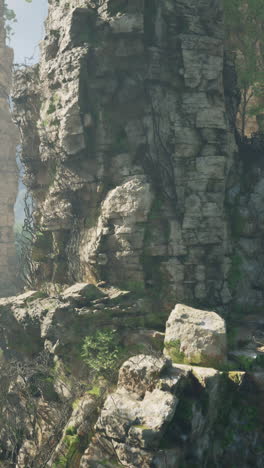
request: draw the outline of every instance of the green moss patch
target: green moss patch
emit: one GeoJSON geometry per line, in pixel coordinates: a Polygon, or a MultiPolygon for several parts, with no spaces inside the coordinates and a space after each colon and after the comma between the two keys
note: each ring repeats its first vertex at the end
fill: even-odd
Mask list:
{"type": "Polygon", "coordinates": [[[64,468],[68,468],[76,466],[79,466],[80,461],[83,454],[88,444],[88,438],[79,436],[76,432],[74,428],[69,428],[66,430],[66,434],[63,440],[64,454],[59,456],[55,461],[52,466],[52,468],[57,468],[59,467],[64,468]]]}
{"type": "Polygon", "coordinates": [[[175,340],[173,341],[172,341],[165,343],[165,347],[167,352],[174,363],[183,363],[185,362],[185,358],[184,353],[180,351],[181,345],[180,340],[175,340]]]}
{"type": "Polygon", "coordinates": [[[101,395],[101,387],[97,385],[94,385],[87,393],[94,397],[99,398],[101,395]]]}

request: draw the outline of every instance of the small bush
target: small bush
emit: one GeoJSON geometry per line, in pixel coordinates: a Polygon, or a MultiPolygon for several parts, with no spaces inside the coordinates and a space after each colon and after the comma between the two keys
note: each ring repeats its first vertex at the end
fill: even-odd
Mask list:
{"type": "Polygon", "coordinates": [[[117,370],[118,363],[121,356],[121,348],[118,343],[118,339],[117,332],[114,330],[104,329],[106,330],[98,331],[92,337],[92,335],[85,337],[84,342],[82,348],[81,356],[84,361],[95,375],[109,376],[115,368],[117,370]]]}

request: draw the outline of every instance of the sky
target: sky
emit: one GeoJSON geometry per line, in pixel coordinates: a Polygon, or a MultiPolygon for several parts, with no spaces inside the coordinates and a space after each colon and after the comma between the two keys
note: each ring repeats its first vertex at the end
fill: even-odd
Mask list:
{"type": "Polygon", "coordinates": [[[26,0],[7,0],[7,6],[15,11],[17,18],[17,23],[13,24],[14,35],[12,36],[10,45],[14,48],[15,56],[15,63],[33,63],[38,61],[38,55],[39,51],[38,44],[44,34],[44,21],[47,15],[48,4],[48,0],[32,0],[32,3],[27,3],[26,0]],[[33,60],[29,60],[32,56],[33,60]]]}

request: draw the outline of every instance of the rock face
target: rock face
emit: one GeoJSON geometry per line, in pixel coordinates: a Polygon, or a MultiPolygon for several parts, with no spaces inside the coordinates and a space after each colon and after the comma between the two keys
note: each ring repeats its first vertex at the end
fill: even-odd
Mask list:
{"type": "Polygon", "coordinates": [[[166,324],[165,343],[165,355],[169,357],[175,362],[181,362],[202,365],[220,366],[226,361],[226,329],[224,320],[220,316],[213,312],[208,312],[191,308],[184,305],[178,304],[171,313],[166,324]]]}
{"type": "Polygon", "coordinates": [[[51,352],[62,356],[68,349],[79,345],[84,337],[99,328],[116,328],[127,332],[132,329],[135,333],[142,328],[140,324],[145,316],[145,309],[144,304],[129,293],[111,288],[97,288],[92,284],[77,284],[66,290],[59,296],[50,297],[38,291],[30,291],[15,297],[4,298],[0,300],[0,330],[1,340],[0,347],[4,353],[11,347],[15,356],[20,354],[23,359],[23,353],[31,357],[39,353],[43,348],[51,352]]]}
{"type": "Polygon", "coordinates": [[[207,0],[159,1],[73,0],[69,2],[51,2],[42,49],[40,67],[17,72],[14,95],[16,117],[23,135],[23,159],[26,169],[26,181],[36,203],[35,220],[37,231],[44,233],[46,240],[44,248],[40,238],[36,239],[33,256],[36,266],[38,283],[70,283],[74,281],[103,281],[139,292],[147,292],[157,310],[170,311],[176,302],[221,306],[230,302],[231,296],[227,279],[230,266],[230,248],[224,207],[227,179],[232,163],[235,144],[229,120],[231,93],[225,95],[223,79],[224,63],[224,39],[222,1],[207,0]]]}
{"type": "MultiPolygon", "coordinates": [[[[184,465],[189,468],[233,466],[263,468],[263,379],[263,360],[257,360],[249,366],[244,357],[237,371],[238,362],[228,361],[229,371],[172,362],[159,351],[147,346],[137,355],[127,339],[127,333],[148,335],[139,325],[144,315],[137,296],[120,290],[87,284],[77,284],[55,297],[45,296],[36,290],[0,300],[0,365],[1,387],[0,407],[1,415],[1,466],[43,468],[47,467],[82,468],[116,468],[121,465],[137,468],[179,468],[184,465]],[[84,337],[95,337],[97,330],[117,330],[116,344],[122,351],[108,378],[92,374],[90,366],[81,359],[81,350],[84,337]],[[16,432],[18,424],[21,432],[16,432]]],[[[223,333],[223,325],[217,314],[195,310],[196,316],[205,321],[213,317],[218,326],[210,328],[223,333]]],[[[207,353],[203,322],[196,322],[196,337],[200,329],[203,344],[207,353]]],[[[194,309],[184,308],[193,320],[194,309]]],[[[182,314],[183,305],[177,309],[182,314]]]]}
{"type": "Polygon", "coordinates": [[[249,446],[261,447],[262,436],[258,431],[261,423],[254,412],[253,418],[242,409],[246,401],[253,407],[246,389],[247,385],[244,372],[224,374],[214,369],[165,363],[161,367],[160,358],[141,355],[132,358],[124,364],[120,371],[119,381],[116,391],[110,394],[105,402],[95,427],[96,435],[81,459],[81,468],[101,467],[100,460],[105,461],[102,466],[117,467],[119,464],[133,468],[177,468],[183,466],[192,468],[204,466],[209,467],[240,465],[247,467],[252,466],[260,467],[263,462],[263,454],[253,455],[249,446]],[[143,365],[147,375],[151,374],[156,361],[156,376],[145,388],[144,393],[138,386],[138,380],[141,380],[143,365]],[[124,366],[128,373],[126,382],[129,382],[129,389],[123,379],[124,366]],[[243,461],[240,451],[243,445],[243,461]],[[249,433],[245,428],[250,426],[249,433]],[[230,433],[225,432],[228,426],[230,433]]]}
{"type": "Polygon", "coordinates": [[[250,323],[241,316],[229,335],[230,353],[226,353],[225,322],[210,309],[233,313],[234,305],[263,306],[264,288],[260,278],[263,270],[263,169],[262,162],[240,157],[234,138],[234,119],[238,105],[233,67],[225,52],[222,0],[49,0],[49,12],[39,65],[17,71],[14,94],[15,114],[22,135],[22,158],[25,168],[25,181],[33,196],[35,233],[32,255],[36,291],[0,301],[0,374],[1,446],[0,459],[17,466],[93,468],[128,466],[132,468],[176,468],[263,467],[263,320],[251,313],[250,323]],[[195,307],[179,305],[172,312],[167,323],[164,351],[162,345],[165,320],[177,302],[195,307]],[[100,374],[95,374],[97,359],[103,361],[100,374]],[[116,332],[116,341],[108,351],[109,339],[116,332]],[[11,430],[18,425],[20,429],[19,436],[11,430]],[[116,368],[111,367],[116,356],[116,368]]]}
{"type": "Polygon", "coordinates": [[[12,121],[9,105],[10,87],[12,80],[12,75],[13,53],[12,49],[6,46],[6,37],[4,21],[4,1],[0,0],[0,62],[1,66],[0,71],[0,161],[1,165],[0,178],[0,296],[11,294],[15,292],[15,259],[14,224],[14,206],[16,198],[18,182],[16,160],[16,147],[18,143],[18,131],[12,121]]]}
{"type": "Polygon", "coordinates": [[[227,205],[226,209],[230,222],[230,228],[233,245],[233,252],[230,258],[231,266],[229,270],[229,285],[236,299],[236,305],[238,313],[251,314],[261,313],[264,299],[264,287],[262,279],[262,273],[264,266],[264,258],[262,245],[263,241],[264,217],[263,205],[264,197],[264,189],[263,142],[257,140],[252,143],[248,142],[240,143],[240,158],[236,165],[238,177],[233,178],[234,182],[227,192],[227,205]]]}

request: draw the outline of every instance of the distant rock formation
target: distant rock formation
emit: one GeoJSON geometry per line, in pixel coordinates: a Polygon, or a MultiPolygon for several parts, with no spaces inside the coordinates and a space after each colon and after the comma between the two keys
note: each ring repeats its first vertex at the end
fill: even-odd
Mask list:
{"type": "Polygon", "coordinates": [[[4,20],[4,0],[0,0],[0,165],[1,163],[0,172],[0,295],[5,296],[14,292],[15,274],[15,258],[14,227],[14,206],[17,193],[18,179],[16,161],[16,147],[19,141],[18,136],[18,131],[12,120],[9,105],[9,97],[11,89],[13,56],[13,50],[6,45],[6,36],[4,20]]]}

